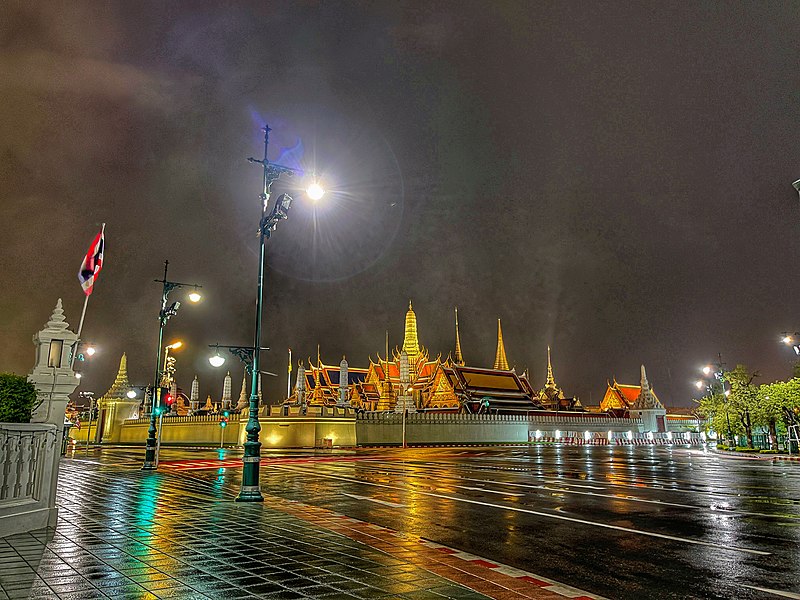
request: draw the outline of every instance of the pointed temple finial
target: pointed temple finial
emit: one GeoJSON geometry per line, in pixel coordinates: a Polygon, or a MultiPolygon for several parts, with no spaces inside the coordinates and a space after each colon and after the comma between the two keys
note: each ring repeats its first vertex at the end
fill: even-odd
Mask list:
{"type": "Polygon", "coordinates": [[[551,387],[553,388],[557,387],[554,378],[552,366],[551,361],[551,350],[549,345],[547,348],[547,366],[546,387],[551,387]]]}
{"type": "Polygon", "coordinates": [[[494,369],[509,370],[509,368],[503,341],[501,322],[499,317],[497,321],[498,327],[496,355],[494,365],[494,369]]]}
{"type": "Polygon", "coordinates": [[[419,341],[418,342],[416,316],[412,307],[411,301],[409,301],[409,308],[406,315],[405,323],[404,340],[402,350],[406,351],[412,364],[416,364],[416,359],[420,352],[419,341]]]}
{"type": "Polygon", "coordinates": [[[663,409],[663,406],[655,395],[651,389],[647,379],[644,365],[641,366],[641,382],[640,393],[630,408],[639,409],[663,409]]]}
{"type": "Polygon", "coordinates": [[[56,307],[52,313],[50,318],[46,325],[47,330],[60,332],[66,330],[69,326],[64,316],[64,312],[62,306],[62,300],[60,297],[57,301],[56,307]]]}
{"type": "Polygon", "coordinates": [[[101,400],[125,400],[127,392],[132,388],[128,378],[127,369],[127,358],[124,352],[121,358],[118,372],[112,385],[102,397],[101,400]]]}
{"type": "Polygon", "coordinates": [[[458,310],[455,306],[455,358],[454,362],[462,367],[465,363],[463,357],[461,348],[459,331],[458,322],[458,310]]]}

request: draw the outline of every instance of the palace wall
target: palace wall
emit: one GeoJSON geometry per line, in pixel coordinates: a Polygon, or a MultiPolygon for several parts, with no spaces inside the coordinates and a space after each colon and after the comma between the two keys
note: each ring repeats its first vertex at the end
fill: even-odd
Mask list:
{"type": "MultiPolygon", "coordinates": [[[[700,444],[699,432],[686,439],[685,432],[697,432],[699,424],[695,419],[680,418],[673,420],[667,417],[667,433],[650,434],[644,430],[641,419],[617,418],[595,413],[538,412],[525,415],[493,415],[442,413],[413,413],[406,416],[406,441],[410,444],[463,444],[526,443],[532,441],[562,441],[566,442],[634,440],[689,440],[700,444]]],[[[357,413],[349,408],[309,406],[305,414],[297,406],[278,406],[269,408],[269,415],[262,414],[259,420],[261,427],[260,440],[265,448],[338,447],[385,445],[398,445],[402,443],[403,415],[395,413],[357,413]]],[[[218,446],[222,437],[218,415],[165,417],[160,426],[163,446],[218,446]]],[[[131,419],[123,422],[110,436],[102,436],[115,444],[143,446],[150,419],[131,419]]],[[[245,440],[246,413],[232,416],[224,433],[225,445],[241,445],[245,440]]],[[[73,429],[69,434],[80,443],[85,443],[87,428],[85,424],[80,431],[73,429]]],[[[93,426],[92,437],[94,442],[95,430],[93,426]]]]}

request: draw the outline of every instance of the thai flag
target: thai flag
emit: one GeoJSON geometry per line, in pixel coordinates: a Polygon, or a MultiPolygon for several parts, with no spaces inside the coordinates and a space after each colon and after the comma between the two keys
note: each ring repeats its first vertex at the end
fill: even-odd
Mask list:
{"type": "Polygon", "coordinates": [[[85,293],[88,297],[92,293],[94,284],[102,267],[103,262],[104,244],[104,230],[105,224],[103,224],[101,230],[94,239],[88,250],[80,268],[78,278],[85,293]]]}

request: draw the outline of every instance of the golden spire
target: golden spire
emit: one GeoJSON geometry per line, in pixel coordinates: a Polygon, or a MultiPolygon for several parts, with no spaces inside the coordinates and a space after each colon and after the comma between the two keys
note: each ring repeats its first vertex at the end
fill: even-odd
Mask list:
{"type": "Polygon", "coordinates": [[[461,366],[465,364],[462,353],[460,342],[460,338],[458,324],[458,310],[456,306],[455,308],[455,363],[461,366]]]}
{"type": "Polygon", "coordinates": [[[552,366],[551,363],[550,348],[548,345],[547,350],[547,374],[545,388],[555,388],[557,387],[554,379],[552,366]]]}
{"type": "Polygon", "coordinates": [[[509,370],[503,339],[500,319],[498,317],[498,336],[496,356],[494,364],[494,369],[509,370]]]}
{"type": "Polygon", "coordinates": [[[413,310],[411,301],[409,301],[409,306],[405,320],[405,327],[404,340],[402,350],[408,354],[410,364],[416,364],[416,359],[420,352],[419,342],[418,341],[416,316],[413,310]]]}
{"type": "Polygon", "coordinates": [[[101,399],[126,399],[126,393],[131,389],[131,385],[128,379],[127,368],[127,358],[124,352],[121,358],[118,372],[112,385],[101,399]]]}

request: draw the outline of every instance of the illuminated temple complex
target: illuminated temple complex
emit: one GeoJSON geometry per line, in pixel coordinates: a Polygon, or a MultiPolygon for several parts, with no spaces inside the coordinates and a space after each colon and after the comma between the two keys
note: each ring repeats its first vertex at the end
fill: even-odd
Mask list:
{"type": "Polygon", "coordinates": [[[497,323],[497,344],[493,368],[467,366],[462,353],[456,308],[454,351],[444,358],[440,354],[433,357],[419,341],[416,315],[410,301],[405,318],[403,346],[390,351],[388,347],[364,368],[352,368],[344,356],[339,365],[323,365],[318,354],[316,364],[299,364],[295,389],[285,403],[302,406],[349,406],[365,411],[389,412],[418,411],[483,413],[516,413],[543,410],[583,410],[576,398],[567,398],[555,382],[548,348],[547,374],[545,386],[540,390],[535,390],[527,373],[518,374],[508,363],[500,319],[497,323]]]}

